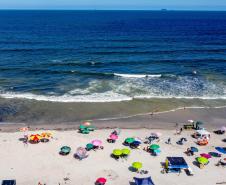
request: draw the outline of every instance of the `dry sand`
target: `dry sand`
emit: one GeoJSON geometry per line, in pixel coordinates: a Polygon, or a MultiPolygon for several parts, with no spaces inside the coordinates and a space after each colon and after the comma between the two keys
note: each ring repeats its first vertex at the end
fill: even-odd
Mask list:
{"type": "MultiPolygon", "coordinates": [[[[20,132],[8,133],[0,132],[0,179],[16,179],[18,185],[38,185],[38,182],[48,185],[57,185],[61,184],[76,185],[93,185],[96,179],[102,176],[107,178],[107,185],[125,185],[132,184],[134,176],[145,177],[150,175],[156,185],[213,185],[222,182],[226,182],[226,168],[220,167],[216,167],[215,165],[219,159],[215,158],[210,159],[210,163],[204,169],[200,169],[192,163],[196,160],[195,159],[200,153],[205,152],[215,151],[214,146],[226,146],[222,141],[225,135],[220,135],[212,134],[209,145],[200,147],[200,152],[191,157],[185,155],[184,152],[188,147],[195,146],[194,140],[190,135],[193,131],[185,131],[179,136],[174,134],[175,130],[127,129],[123,129],[117,142],[113,144],[107,143],[106,139],[112,130],[105,129],[103,130],[97,130],[87,135],[81,134],[74,130],[68,131],[52,131],[53,137],[49,143],[29,144],[26,146],[19,140],[24,134],[20,132]],[[127,161],[117,161],[110,157],[112,150],[116,148],[124,148],[122,143],[126,137],[131,137],[135,136],[143,138],[150,135],[150,132],[160,131],[163,134],[159,143],[162,152],[160,156],[154,157],[147,153],[141,149],[133,149],[127,161]],[[188,164],[193,170],[195,174],[194,176],[187,176],[184,172],[180,174],[161,174],[161,162],[164,162],[167,156],[183,156],[186,160],[188,164]],[[73,157],[77,147],[84,146],[94,139],[99,139],[103,141],[104,150],[90,151],[89,157],[81,161],[78,160],[73,157]],[[134,161],[139,161],[143,163],[143,169],[149,171],[148,175],[143,175],[132,172],[128,169],[134,161]],[[62,156],[58,154],[60,147],[64,145],[71,146],[72,152],[66,156],[62,156]],[[189,141],[182,146],[180,146],[175,143],[182,137],[186,137],[189,141]],[[164,144],[169,136],[172,140],[172,145],[164,144]],[[65,181],[64,178],[70,179],[65,181]]],[[[43,131],[34,131],[29,133],[40,133],[43,131]]],[[[222,155],[224,159],[226,155],[222,155]]]]}

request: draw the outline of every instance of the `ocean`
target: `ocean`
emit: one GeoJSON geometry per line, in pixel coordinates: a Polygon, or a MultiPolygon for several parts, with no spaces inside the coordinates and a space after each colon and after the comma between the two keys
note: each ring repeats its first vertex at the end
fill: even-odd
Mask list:
{"type": "Polygon", "coordinates": [[[147,112],[168,110],[180,107],[191,106],[213,107],[226,105],[226,12],[170,11],[6,11],[0,11],[0,122],[71,122],[78,120],[123,116],[147,112]]]}

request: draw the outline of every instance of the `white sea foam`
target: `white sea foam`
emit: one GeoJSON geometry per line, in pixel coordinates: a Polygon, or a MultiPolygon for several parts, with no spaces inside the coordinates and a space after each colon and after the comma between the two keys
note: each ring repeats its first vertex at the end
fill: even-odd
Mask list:
{"type": "Polygon", "coordinates": [[[132,100],[132,98],[127,96],[111,92],[100,93],[96,93],[89,95],[79,95],[73,96],[68,94],[60,95],[62,96],[37,95],[30,93],[21,93],[5,92],[7,93],[0,94],[0,97],[5,98],[11,99],[13,98],[26,99],[42,101],[59,102],[114,102],[127,101],[132,100]]]}
{"type": "Polygon", "coordinates": [[[149,74],[126,74],[114,73],[115,77],[116,76],[127,78],[150,78],[148,77],[153,78],[159,78],[163,75],[159,74],[154,75],[153,73],[153,75],[149,74]]]}

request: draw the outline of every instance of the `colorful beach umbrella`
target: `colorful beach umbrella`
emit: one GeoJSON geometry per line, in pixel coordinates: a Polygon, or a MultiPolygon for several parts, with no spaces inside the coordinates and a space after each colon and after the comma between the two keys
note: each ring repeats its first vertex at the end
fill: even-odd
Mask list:
{"type": "Polygon", "coordinates": [[[71,150],[72,149],[68,146],[65,146],[61,147],[60,151],[64,153],[69,153],[71,150]]]}
{"type": "Polygon", "coordinates": [[[87,121],[83,123],[83,125],[88,126],[92,125],[91,124],[91,123],[87,121]]]}
{"type": "Polygon", "coordinates": [[[198,163],[205,165],[206,164],[209,162],[207,158],[203,157],[197,157],[196,159],[198,163]]]}
{"type": "Polygon", "coordinates": [[[101,146],[102,143],[103,142],[97,139],[95,141],[94,139],[91,143],[95,146],[101,146]]]}
{"type": "Polygon", "coordinates": [[[40,135],[44,138],[48,138],[52,137],[52,133],[48,132],[44,132],[40,135]]]}
{"type": "Polygon", "coordinates": [[[86,149],[82,147],[78,147],[76,151],[76,155],[81,159],[85,158],[86,156],[87,158],[87,153],[86,149]]]}
{"type": "Polygon", "coordinates": [[[29,140],[32,141],[38,142],[41,138],[42,139],[41,135],[37,134],[32,134],[34,135],[30,135],[29,140]]]}
{"type": "Polygon", "coordinates": [[[112,155],[118,156],[122,155],[122,151],[119,149],[114,149],[112,153],[114,154],[112,155]]]}
{"type": "Polygon", "coordinates": [[[86,146],[86,149],[90,150],[93,149],[94,145],[92,143],[88,143],[86,146]]]}
{"type": "Polygon", "coordinates": [[[137,169],[137,170],[142,168],[142,163],[140,162],[133,162],[132,165],[133,168],[137,169]]]}
{"type": "Polygon", "coordinates": [[[199,155],[202,157],[207,158],[208,159],[213,157],[209,154],[203,153],[199,155]]]}
{"type": "Polygon", "coordinates": [[[140,145],[142,143],[139,141],[133,141],[132,144],[135,145],[140,145]]]}
{"type": "Polygon", "coordinates": [[[80,125],[79,128],[80,129],[82,130],[88,128],[84,125],[80,125]]]}
{"type": "Polygon", "coordinates": [[[224,153],[222,154],[226,154],[226,148],[220,147],[215,147],[215,149],[219,152],[224,153]]]}
{"type": "Polygon", "coordinates": [[[127,155],[129,155],[131,151],[129,149],[125,148],[121,150],[122,152],[122,154],[127,155]]]}
{"type": "Polygon", "coordinates": [[[126,138],[125,141],[126,143],[130,143],[129,144],[134,142],[136,140],[133,138],[126,138]]]}
{"type": "Polygon", "coordinates": [[[213,157],[221,157],[221,154],[220,154],[216,152],[209,152],[209,154],[213,157]]]}
{"type": "Polygon", "coordinates": [[[110,137],[110,139],[114,140],[118,139],[118,136],[114,134],[111,134],[110,137]]]}
{"type": "Polygon", "coordinates": [[[192,152],[198,152],[198,148],[194,147],[192,147],[190,148],[192,152]]]}
{"type": "Polygon", "coordinates": [[[152,150],[156,150],[160,148],[160,146],[156,144],[152,144],[151,146],[150,144],[150,149],[152,150]]]}
{"type": "Polygon", "coordinates": [[[100,183],[98,184],[104,184],[108,181],[106,180],[108,179],[101,177],[96,180],[96,184],[100,183]]]}

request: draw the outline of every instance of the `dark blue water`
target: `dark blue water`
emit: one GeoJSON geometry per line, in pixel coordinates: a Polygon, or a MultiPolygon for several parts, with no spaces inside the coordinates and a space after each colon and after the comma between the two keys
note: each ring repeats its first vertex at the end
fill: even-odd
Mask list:
{"type": "Polygon", "coordinates": [[[168,97],[183,98],[226,99],[226,12],[191,12],[169,11],[0,11],[0,88],[1,96],[7,98],[17,97],[41,100],[62,101],[113,101],[128,100],[134,98],[151,98],[155,97],[164,98],[168,97]]]}

